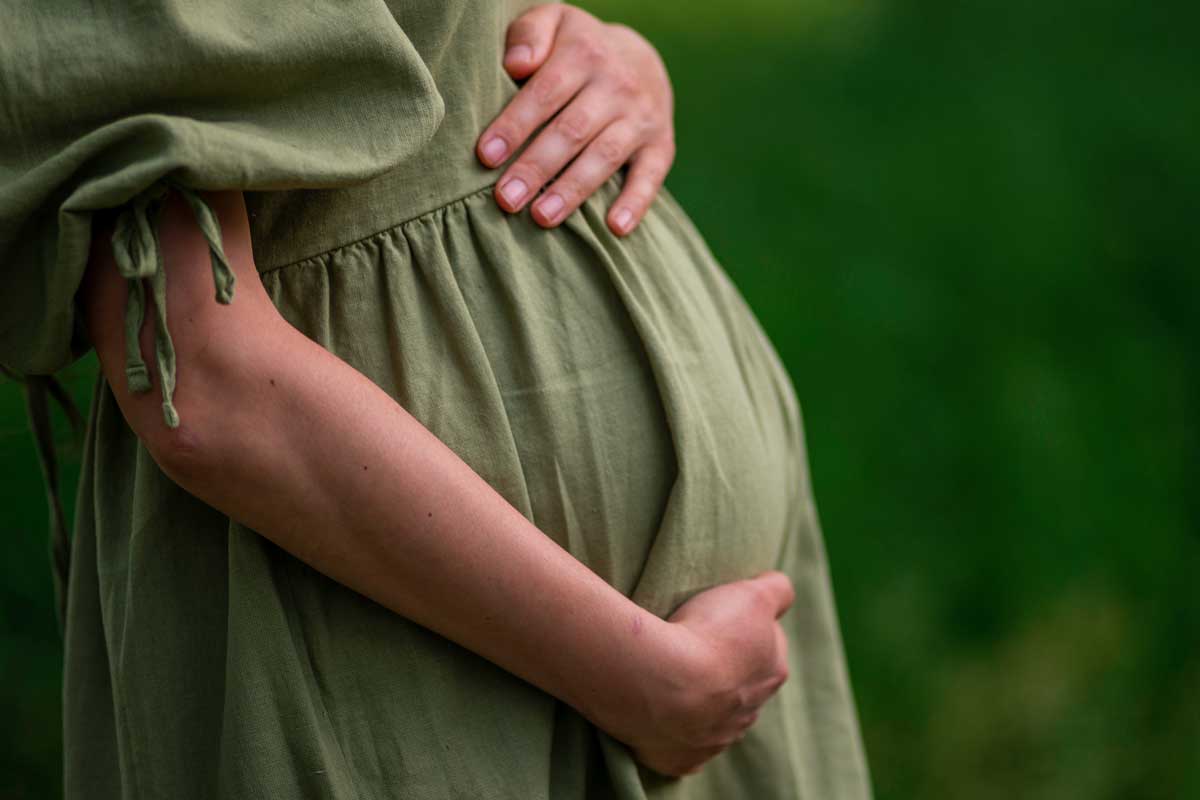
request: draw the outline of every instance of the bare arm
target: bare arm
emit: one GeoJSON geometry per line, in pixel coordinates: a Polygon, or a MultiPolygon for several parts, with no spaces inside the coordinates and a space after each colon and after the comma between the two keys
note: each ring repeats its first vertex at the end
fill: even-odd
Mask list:
{"type": "MultiPolygon", "coordinates": [[[[778,575],[744,590],[751,599],[744,616],[756,618],[758,651],[753,666],[733,667],[725,650],[735,648],[693,625],[667,622],[638,607],[535,528],[459,458],[374,383],[289,325],[270,302],[254,267],[242,195],[232,192],[206,195],[223,227],[225,249],[238,280],[235,301],[226,307],[213,302],[207,248],[181,199],[170,196],[160,236],[168,275],[168,313],[179,365],[176,402],[182,425],[172,430],[163,424],[158,393],[132,394],[125,389],[121,319],[127,287],[117,273],[104,230],[96,235],[84,291],[89,333],[124,416],[167,475],[193,494],[345,585],[466,647],[575,707],[594,723],[632,745],[644,761],[663,772],[684,772],[730,741],[779,683],[779,644],[770,626],[790,599],[790,586],[778,575]]],[[[152,321],[143,332],[143,352],[152,352],[152,321]]]]}

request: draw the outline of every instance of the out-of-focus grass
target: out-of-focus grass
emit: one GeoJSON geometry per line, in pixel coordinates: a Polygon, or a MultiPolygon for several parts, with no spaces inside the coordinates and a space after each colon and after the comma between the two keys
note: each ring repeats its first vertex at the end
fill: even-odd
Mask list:
{"type": "MultiPolygon", "coordinates": [[[[859,708],[879,799],[996,798],[1119,800],[1200,797],[1200,414],[1200,50],[1192,46],[1200,12],[1185,2],[1064,4],[869,0],[698,0],[685,4],[593,0],[584,7],[642,30],[661,48],[676,85],[679,158],[668,183],[755,309],[791,371],[805,410],[812,465],[859,708]]],[[[15,391],[0,389],[0,496],[6,550],[0,573],[0,702],[4,715],[0,797],[52,797],[59,779],[59,654],[54,630],[40,482],[15,391]]],[[[95,363],[71,368],[74,391],[85,398],[95,363]]]]}
{"type": "MultiPolygon", "coordinates": [[[[47,800],[61,795],[61,721],[62,649],[54,612],[44,483],[26,421],[23,397],[18,387],[0,378],[0,568],[0,800],[47,800]]],[[[73,512],[80,457],[78,442],[71,437],[65,419],[58,416],[60,476],[68,514],[73,512]]],[[[60,377],[85,413],[97,366],[92,355],[67,368],[60,377]]]]}

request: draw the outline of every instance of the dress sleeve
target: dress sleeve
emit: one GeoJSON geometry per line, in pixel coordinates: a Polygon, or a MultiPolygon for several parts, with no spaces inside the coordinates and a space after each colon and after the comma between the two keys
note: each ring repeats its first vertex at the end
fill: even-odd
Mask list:
{"type": "Polygon", "coordinates": [[[75,299],[88,260],[94,212],[115,209],[114,258],[131,285],[126,313],[127,377],[132,391],[150,389],[137,338],[146,310],[153,306],[160,333],[154,356],[159,364],[167,425],[179,424],[172,405],[174,359],[165,317],[165,279],[157,239],[157,214],[169,186],[185,195],[210,245],[217,302],[231,301],[234,277],[225,262],[217,220],[196,190],[267,190],[348,185],[379,175],[419,151],[441,123],[445,107],[426,65],[384,0],[86,0],[21,0],[6,7],[0,67],[0,365],[17,374],[46,376],[90,350],[75,299]]]}

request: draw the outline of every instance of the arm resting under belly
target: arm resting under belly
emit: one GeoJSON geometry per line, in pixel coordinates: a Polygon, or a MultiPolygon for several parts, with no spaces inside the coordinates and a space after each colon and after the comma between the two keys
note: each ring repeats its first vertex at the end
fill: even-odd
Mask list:
{"type": "MultiPolygon", "coordinates": [[[[205,195],[221,222],[227,256],[237,278],[236,296],[228,306],[214,302],[208,249],[182,200],[169,196],[159,232],[168,281],[167,307],[177,366],[175,399],[180,425],[167,428],[157,392],[129,393],[123,369],[122,313],[128,288],[113,263],[106,230],[96,234],[83,295],[88,328],[106,377],[128,422],[166,473],[188,491],[346,586],[453,640],[574,706],[604,728],[616,711],[636,715],[650,702],[648,680],[664,670],[661,646],[673,626],[632,603],[543,534],[377,385],[285,322],[266,295],[253,264],[244,206],[240,192],[205,195]]],[[[142,332],[142,352],[153,352],[152,319],[142,332]]]]}

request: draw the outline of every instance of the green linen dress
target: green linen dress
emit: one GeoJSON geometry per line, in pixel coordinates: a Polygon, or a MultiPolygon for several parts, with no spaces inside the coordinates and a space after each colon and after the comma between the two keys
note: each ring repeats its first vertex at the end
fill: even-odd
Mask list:
{"type": "MultiPolygon", "coordinates": [[[[693,776],[669,780],[638,766],[625,748],[555,699],[459,646],[336,583],[170,482],[131,432],[102,378],[90,406],[65,612],[65,791],[67,798],[144,800],[200,798],[585,799],[866,798],[870,790],[807,470],[799,408],[786,372],[755,318],[669,191],[658,195],[640,228],[623,240],[609,233],[604,216],[624,180],[619,173],[554,231],[498,209],[491,193],[499,172],[479,165],[475,139],[518,89],[501,67],[505,28],[524,2],[440,0],[52,2],[29,0],[8,11],[0,67],[0,253],[5,291],[0,308],[0,364],[30,376],[50,374],[87,350],[75,300],[97,210],[119,210],[126,238],[113,242],[132,288],[131,326],[152,310],[171,269],[155,252],[152,199],[166,186],[246,190],[256,262],[269,294],[287,320],[384,388],[555,541],[640,605],[664,616],[701,589],[777,567],[792,576],[798,599],[783,620],[790,640],[791,676],[746,737],[693,776]]],[[[222,267],[219,234],[201,201],[196,216],[212,235],[218,300],[236,302],[222,267]]],[[[159,339],[159,368],[170,370],[169,335],[159,339]]],[[[135,347],[128,366],[134,387],[140,359],[135,347]]]]}

